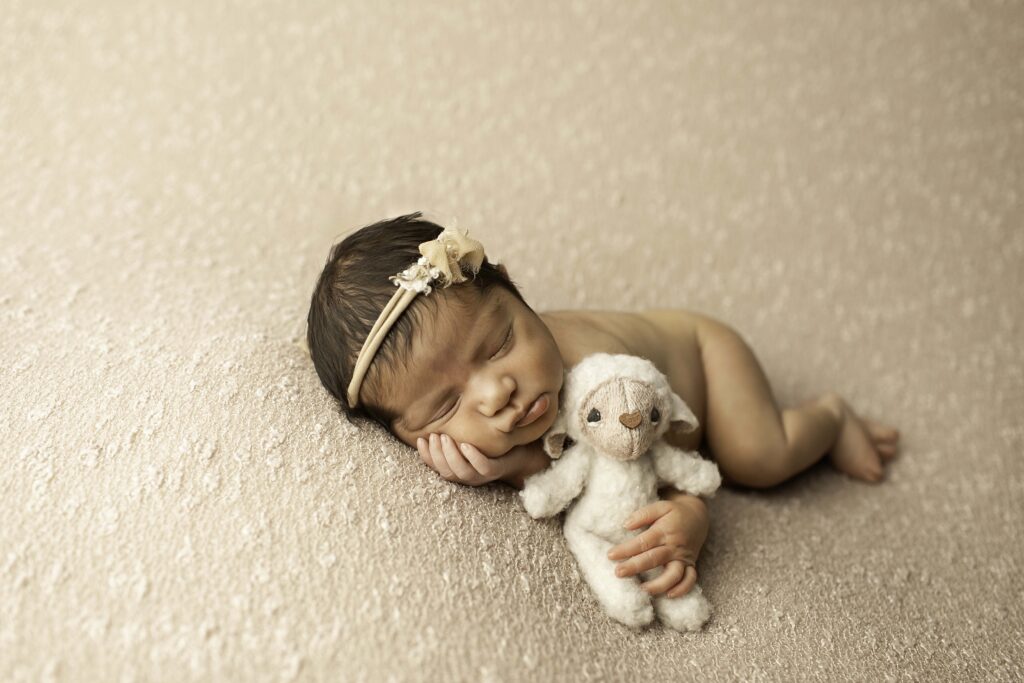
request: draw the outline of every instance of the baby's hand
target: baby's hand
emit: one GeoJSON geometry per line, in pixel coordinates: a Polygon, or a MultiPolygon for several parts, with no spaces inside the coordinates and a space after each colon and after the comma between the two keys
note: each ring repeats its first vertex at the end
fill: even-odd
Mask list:
{"type": "Polygon", "coordinates": [[[641,508],[628,517],[624,527],[631,529],[650,524],[647,530],[609,550],[608,557],[613,560],[628,558],[616,568],[616,576],[628,577],[664,564],[663,573],[641,586],[652,596],[668,591],[667,596],[673,598],[682,596],[689,592],[696,583],[697,577],[695,564],[708,532],[709,522],[705,504],[695,496],[678,496],[670,500],[661,500],[641,508]]]}
{"type": "Polygon", "coordinates": [[[527,453],[526,449],[519,447],[514,448],[506,455],[495,458],[488,457],[470,444],[464,443],[457,445],[447,434],[430,434],[429,442],[421,436],[417,441],[417,450],[427,466],[439,473],[441,477],[449,481],[474,486],[482,485],[502,478],[521,469],[527,453]]]}

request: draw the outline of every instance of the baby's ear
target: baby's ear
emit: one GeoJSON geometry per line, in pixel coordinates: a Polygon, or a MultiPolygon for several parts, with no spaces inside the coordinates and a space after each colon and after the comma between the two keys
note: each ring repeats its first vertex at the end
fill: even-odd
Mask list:
{"type": "Polygon", "coordinates": [[[559,458],[563,452],[568,438],[567,429],[567,423],[565,419],[564,414],[560,412],[557,416],[555,421],[542,437],[542,441],[545,452],[553,459],[559,458]]]}
{"type": "Polygon", "coordinates": [[[671,396],[672,408],[672,414],[670,418],[670,425],[672,429],[681,431],[685,433],[692,432],[697,429],[699,423],[697,419],[686,403],[676,393],[672,392],[671,396]]]}

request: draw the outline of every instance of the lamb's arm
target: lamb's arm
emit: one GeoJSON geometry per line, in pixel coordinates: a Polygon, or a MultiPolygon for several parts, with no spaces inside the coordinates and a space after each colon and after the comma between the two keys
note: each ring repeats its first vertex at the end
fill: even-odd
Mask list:
{"type": "Polygon", "coordinates": [[[590,454],[584,444],[578,444],[564,452],[561,458],[554,460],[548,468],[525,479],[523,488],[519,495],[528,514],[534,518],[551,517],[567,507],[582,491],[590,466],[590,454]]]}
{"type": "Polygon", "coordinates": [[[703,459],[696,453],[681,450],[663,442],[658,442],[652,447],[654,467],[660,482],[669,484],[680,490],[694,495],[711,496],[721,485],[721,476],[715,463],[703,459]]]}

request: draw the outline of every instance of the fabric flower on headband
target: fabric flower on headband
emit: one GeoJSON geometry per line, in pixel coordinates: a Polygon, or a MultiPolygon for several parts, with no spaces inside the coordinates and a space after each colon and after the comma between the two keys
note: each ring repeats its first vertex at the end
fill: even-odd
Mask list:
{"type": "Polygon", "coordinates": [[[435,286],[444,288],[452,284],[464,282],[468,279],[463,272],[463,267],[467,268],[475,275],[479,270],[485,257],[483,245],[478,241],[469,237],[467,232],[448,227],[437,238],[419,245],[419,250],[422,255],[417,262],[395,276],[390,276],[389,280],[398,286],[411,291],[429,294],[432,288],[430,283],[436,280],[435,286]]]}

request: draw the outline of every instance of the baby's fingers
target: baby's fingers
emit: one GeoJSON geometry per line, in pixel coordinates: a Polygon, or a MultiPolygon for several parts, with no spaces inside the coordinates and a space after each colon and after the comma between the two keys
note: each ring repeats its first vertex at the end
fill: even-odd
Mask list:
{"type": "Polygon", "coordinates": [[[460,451],[477,473],[485,480],[489,482],[499,478],[503,474],[497,464],[495,459],[490,458],[482,453],[472,445],[467,443],[462,443],[460,451]]]}
{"type": "Polygon", "coordinates": [[[616,560],[640,554],[664,544],[664,533],[657,529],[652,528],[632,537],[610,549],[607,554],[607,557],[612,560],[616,560]]]}
{"type": "Polygon", "coordinates": [[[641,526],[646,526],[654,524],[658,519],[672,511],[672,503],[665,500],[660,500],[653,503],[646,505],[629,515],[624,524],[624,528],[629,529],[635,529],[641,526]]]}
{"type": "Polygon", "coordinates": [[[436,471],[446,480],[473,486],[485,484],[503,476],[503,467],[498,464],[496,459],[491,459],[469,444],[461,444],[461,448],[447,435],[430,434],[428,439],[417,438],[417,450],[427,466],[436,471]]]}
{"type": "MultiPolygon", "coordinates": [[[[466,459],[459,450],[452,439],[447,434],[442,434],[439,439],[440,445],[440,449],[449,467],[455,475],[458,481],[469,484],[479,484],[481,478],[479,474],[466,459]]],[[[432,439],[437,438],[432,434],[432,439]]]]}
{"type": "MultiPolygon", "coordinates": [[[[421,457],[427,466],[434,470],[443,478],[450,481],[454,476],[451,470],[442,454],[436,452],[431,446],[427,439],[421,437],[417,439],[417,449],[421,457]]],[[[430,439],[433,440],[433,434],[430,439]]]]}
{"type": "Polygon", "coordinates": [[[691,565],[687,565],[685,571],[683,579],[677,586],[668,591],[667,597],[673,598],[680,597],[691,591],[697,580],[697,573],[695,568],[691,565]]]}
{"type": "Polygon", "coordinates": [[[674,553],[671,549],[665,546],[660,546],[619,563],[615,571],[616,576],[623,577],[627,577],[664,565],[677,558],[673,557],[674,553]]]}
{"type": "Polygon", "coordinates": [[[684,577],[686,569],[681,561],[673,560],[664,565],[661,573],[656,577],[642,584],[641,588],[651,595],[659,595],[677,586],[684,577]]]}

